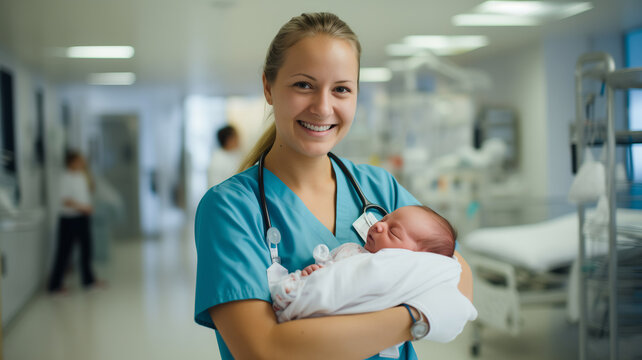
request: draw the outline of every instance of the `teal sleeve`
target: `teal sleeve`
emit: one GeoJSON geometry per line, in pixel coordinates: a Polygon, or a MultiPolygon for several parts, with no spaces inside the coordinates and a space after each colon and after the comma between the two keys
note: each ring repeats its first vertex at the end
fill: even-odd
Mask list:
{"type": "Polygon", "coordinates": [[[373,197],[372,202],[376,201],[386,208],[390,212],[404,206],[413,205],[420,205],[419,201],[395,179],[391,173],[384,169],[376,166],[362,165],[355,165],[355,174],[358,180],[367,196],[373,197]]]}
{"type": "Polygon", "coordinates": [[[202,199],[197,210],[195,222],[195,236],[197,255],[197,267],[195,305],[195,321],[204,326],[215,328],[207,309],[216,305],[236,300],[255,299],[270,301],[270,296],[266,274],[266,270],[270,262],[269,253],[263,235],[261,213],[255,193],[238,182],[227,181],[210,189],[202,199]]]}

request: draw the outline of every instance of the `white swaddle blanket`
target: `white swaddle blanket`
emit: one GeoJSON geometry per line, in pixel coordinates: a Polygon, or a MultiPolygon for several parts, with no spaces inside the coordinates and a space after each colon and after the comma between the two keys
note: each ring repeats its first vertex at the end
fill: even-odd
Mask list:
{"type": "Polygon", "coordinates": [[[305,277],[300,277],[300,270],[269,284],[273,297],[286,286],[294,290],[287,295],[292,295],[285,307],[281,309],[276,306],[278,322],[310,317],[371,312],[386,309],[405,303],[416,308],[426,316],[431,328],[425,339],[441,342],[451,341],[462,331],[467,321],[473,321],[477,316],[477,311],[469,300],[458,291],[457,287],[461,270],[459,263],[453,258],[426,252],[415,252],[403,249],[384,249],[374,253],[359,253],[326,266],[305,277]]]}

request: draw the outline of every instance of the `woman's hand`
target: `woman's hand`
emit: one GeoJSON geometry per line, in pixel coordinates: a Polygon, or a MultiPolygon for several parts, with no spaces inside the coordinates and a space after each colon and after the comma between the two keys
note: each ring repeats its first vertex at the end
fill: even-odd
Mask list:
{"type": "Polygon", "coordinates": [[[460,263],[462,270],[460,277],[460,281],[458,285],[458,290],[472,302],[473,300],[473,285],[472,272],[469,266],[463,257],[456,251],[455,251],[454,255],[458,262],[460,263]]]}

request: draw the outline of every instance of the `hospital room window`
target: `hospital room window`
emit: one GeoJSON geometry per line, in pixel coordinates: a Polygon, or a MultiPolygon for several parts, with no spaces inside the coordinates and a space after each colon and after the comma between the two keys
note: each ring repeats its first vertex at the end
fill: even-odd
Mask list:
{"type": "MultiPolygon", "coordinates": [[[[627,68],[638,67],[642,67],[642,28],[628,32],[625,36],[625,65],[627,68]]],[[[629,130],[642,131],[642,89],[628,90],[628,108],[629,130]]],[[[632,178],[633,182],[637,183],[642,182],[642,144],[635,144],[631,146],[629,157],[629,174],[632,178]]]]}

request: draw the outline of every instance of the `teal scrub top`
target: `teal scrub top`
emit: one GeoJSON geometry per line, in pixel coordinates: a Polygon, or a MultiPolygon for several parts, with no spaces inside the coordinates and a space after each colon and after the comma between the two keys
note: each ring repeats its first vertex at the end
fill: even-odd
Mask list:
{"type": "MultiPolygon", "coordinates": [[[[197,253],[197,266],[195,308],[195,321],[201,325],[216,329],[208,312],[209,307],[236,300],[257,299],[272,303],[265,270],[272,264],[265,236],[258,187],[258,167],[254,166],[208,190],[199,203],[195,223],[195,237],[197,253]]],[[[362,243],[352,224],[362,213],[362,203],[346,177],[337,164],[332,161],[337,182],[335,235],[322,224],[308,209],[297,195],[293,192],[276,176],[265,168],[264,177],[266,199],[272,225],[280,231],[282,238],[278,248],[282,264],[290,273],[314,263],[312,253],[315,246],[326,243],[330,250],[346,242],[362,243]]],[[[347,160],[341,159],[357,181],[366,197],[371,201],[382,206],[389,212],[403,206],[420,204],[417,200],[393,178],[391,174],[380,168],[368,165],[357,165],[347,160]]],[[[407,341],[400,350],[400,359],[412,360],[417,358],[411,343],[407,341]]],[[[221,356],[223,360],[234,359],[217,330],[216,333],[221,356]]],[[[369,359],[380,359],[377,354],[369,359]]]]}

